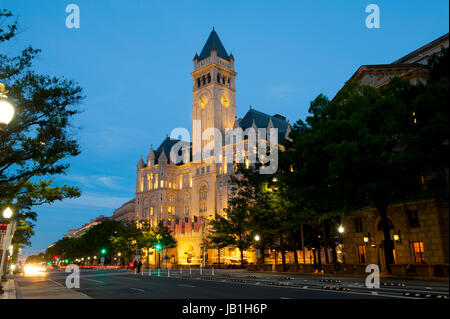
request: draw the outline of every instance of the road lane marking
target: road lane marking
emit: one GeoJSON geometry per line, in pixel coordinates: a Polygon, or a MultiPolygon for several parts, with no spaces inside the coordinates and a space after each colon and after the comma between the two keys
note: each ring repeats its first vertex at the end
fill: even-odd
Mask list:
{"type": "Polygon", "coordinates": [[[143,281],[141,279],[131,278],[119,276],[116,276],[116,277],[129,280],[134,280],[143,281]]]}
{"type": "Polygon", "coordinates": [[[187,287],[194,288],[197,286],[183,284],[179,284],[176,286],[187,287]]]}
{"type": "Polygon", "coordinates": [[[97,280],[91,279],[80,277],[82,279],[95,282],[100,283],[105,283],[103,281],[99,281],[97,280]]]}
{"type": "Polygon", "coordinates": [[[284,297],[280,297],[280,299],[291,299],[293,298],[284,297]]]}
{"type": "Polygon", "coordinates": [[[131,289],[142,292],[146,292],[142,289],[134,288],[129,288],[131,289]]]}
{"type": "Polygon", "coordinates": [[[63,287],[67,288],[67,287],[51,279],[47,279],[49,278],[46,279],[57,285],[63,287]]]}

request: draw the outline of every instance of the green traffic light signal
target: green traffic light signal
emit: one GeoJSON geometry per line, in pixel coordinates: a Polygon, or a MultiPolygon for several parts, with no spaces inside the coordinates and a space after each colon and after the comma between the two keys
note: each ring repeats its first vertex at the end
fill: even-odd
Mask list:
{"type": "Polygon", "coordinates": [[[160,251],[162,247],[161,244],[156,244],[155,249],[159,251],[159,249],[160,251]]]}
{"type": "Polygon", "coordinates": [[[107,253],[106,252],[106,249],[102,249],[101,252],[103,254],[107,253]]]}

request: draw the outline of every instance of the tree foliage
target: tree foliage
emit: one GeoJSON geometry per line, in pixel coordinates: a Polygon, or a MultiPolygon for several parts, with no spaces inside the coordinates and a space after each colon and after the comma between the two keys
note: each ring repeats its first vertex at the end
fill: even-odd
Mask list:
{"type": "MultiPolygon", "coordinates": [[[[32,207],[38,205],[50,204],[56,201],[80,196],[80,189],[65,184],[59,185],[55,183],[54,177],[65,173],[69,166],[66,158],[76,156],[80,153],[79,146],[74,137],[74,129],[71,123],[73,116],[80,112],[79,107],[83,99],[82,89],[71,80],[37,73],[33,68],[33,63],[41,51],[30,47],[24,48],[19,56],[10,56],[0,53],[0,82],[6,86],[8,98],[15,108],[15,115],[12,121],[6,126],[0,129],[0,209],[10,205],[18,213],[17,218],[22,221],[13,242],[28,245],[30,236],[34,234],[32,230],[37,217],[32,207]]],[[[18,27],[13,15],[8,11],[0,9],[0,42],[3,47],[15,37],[18,27]]]]}

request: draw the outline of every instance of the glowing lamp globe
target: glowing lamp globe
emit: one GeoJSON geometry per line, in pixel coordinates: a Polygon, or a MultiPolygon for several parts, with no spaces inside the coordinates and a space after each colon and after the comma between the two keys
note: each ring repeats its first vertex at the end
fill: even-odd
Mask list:
{"type": "Polygon", "coordinates": [[[5,98],[0,96],[0,124],[6,124],[6,125],[10,123],[14,115],[14,109],[13,105],[9,102],[9,100],[5,98]]]}
{"type": "Polygon", "coordinates": [[[12,214],[12,209],[11,211],[10,207],[8,207],[4,210],[3,215],[3,217],[7,219],[11,218],[12,214]]]}

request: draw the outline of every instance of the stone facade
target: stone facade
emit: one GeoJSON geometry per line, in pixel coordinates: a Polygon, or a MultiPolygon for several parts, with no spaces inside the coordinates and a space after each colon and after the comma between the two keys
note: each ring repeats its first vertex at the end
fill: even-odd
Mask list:
{"type": "MultiPolygon", "coordinates": [[[[403,203],[391,206],[388,210],[388,217],[391,222],[391,237],[394,241],[394,256],[396,264],[449,264],[449,245],[448,241],[449,229],[449,211],[448,202],[438,202],[434,200],[423,201],[403,203]]],[[[343,225],[345,230],[344,243],[344,259],[347,264],[379,264],[382,270],[386,269],[382,242],[384,238],[380,222],[380,217],[375,209],[368,209],[361,212],[354,217],[345,219],[343,225]]]]}
{"type": "MultiPolygon", "coordinates": [[[[449,213],[448,202],[438,202],[434,200],[411,202],[394,205],[389,208],[388,213],[391,224],[391,238],[394,242],[395,249],[394,254],[395,264],[400,265],[447,264],[448,270],[449,256],[448,251],[449,213]]],[[[354,81],[380,89],[388,84],[390,79],[395,76],[408,80],[413,84],[420,82],[425,83],[428,79],[428,72],[426,66],[428,59],[432,54],[440,51],[442,47],[449,47],[449,35],[446,34],[390,64],[382,65],[369,65],[361,66],[349,80],[354,81]]],[[[382,242],[384,236],[379,225],[380,219],[375,209],[368,209],[359,213],[352,217],[344,220],[344,246],[343,255],[347,264],[365,264],[370,263],[379,264],[382,270],[386,269],[382,242]]],[[[426,184],[434,176],[426,176],[423,181],[426,184]]],[[[448,166],[445,171],[447,182],[448,180],[448,166]]],[[[403,273],[407,271],[406,266],[403,273]]]]}
{"type": "MultiPolygon", "coordinates": [[[[277,115],[271,116],[251,109],[243,119],[236,119],[236,86],[234,64],[235,60],[232,54],[228,55],[215,31],[213,29],[200,55],[195,55],[193,63],[192,81],[193,85],[192,96],[193,142],[187,142],[166,138],[156,150],[151,146],[145,162],[142,156],[137,165],[136,196],[134,203],[134,215],[136,220],[148,220],[152,226],[161,222],[172,230],[177,243],[177,248],[164,252],[172,263],[183,264],[199,264],[208,258],[209,263],[217,262],[218,250],[202,250],[201,243],[208,230],[208,221],[215,218],[216,214],[223,214],[223,210],[227,205],[229,191],[228,178],[234,172],[233,165],[216,161],[216,157],[202,156],[201,160],[195,161],[198,152],[207,150],[220,139],[223,152],[221,156],[225,156],[225,150],[229,147],[236,149],[235,144],[227,144],[224,138],[226,130],[240,127],[244,129],[250,127],[276,127],[281,137],[288,136],[290,128],[284,117],[277,115]],[[174,146],[180,146],[186,153],[190,160],[175,164],[170,157],[174,146]],[[221,133],[220,137],[213,134],[208,140],[204,138],[204,131],[214,127],[221,133]],[[203,139],[195,140],[196,133],[201,135],[203,139]]],[[[232,262],[239,259],[235,250],[226,248],[221,250],[221,262],[232,262]]],[[[246,251],[246,257],[250,263],[254,258],[254,253],[246,251]]],[[[244,141],[243,151],[248,158],[248,142],[244,141]]],[[[156,263],[155,254],[150,250],[150,263],[156,263]]]]}

